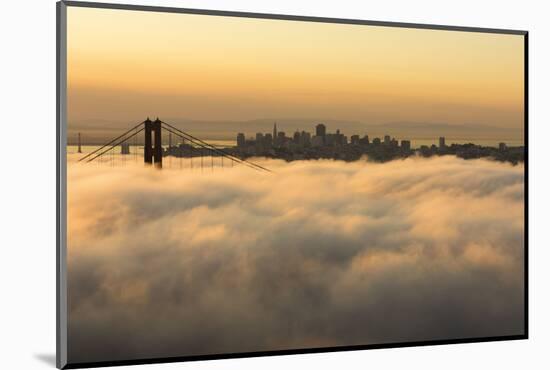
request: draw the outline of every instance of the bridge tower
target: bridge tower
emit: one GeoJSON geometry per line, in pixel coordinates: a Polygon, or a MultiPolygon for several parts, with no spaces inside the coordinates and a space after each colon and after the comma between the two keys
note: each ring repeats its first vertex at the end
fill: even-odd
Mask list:
{"type": "Polygon", "coordinates": [[[161,126],[161,122],[158,118],[154,121],[152,121],[148,118],[144,123],[145,129],[145,136],[144,159],[145,164],[152,164],[154,163],[157,168],[162,168],[162,160],[163,154],[162,143],[161,126]]]}

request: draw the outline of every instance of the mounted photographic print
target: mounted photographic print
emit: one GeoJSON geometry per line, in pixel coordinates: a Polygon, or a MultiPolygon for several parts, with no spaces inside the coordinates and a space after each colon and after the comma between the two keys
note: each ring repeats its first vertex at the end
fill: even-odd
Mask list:
{"type": "Polygon", "coordinates": [[[527,32],[519,31],[92,3],[62,2],[58,6],[58,366],[62,368],[333,351],[527,338],[527,226],[526,222],[527,116],[527,32]]]}

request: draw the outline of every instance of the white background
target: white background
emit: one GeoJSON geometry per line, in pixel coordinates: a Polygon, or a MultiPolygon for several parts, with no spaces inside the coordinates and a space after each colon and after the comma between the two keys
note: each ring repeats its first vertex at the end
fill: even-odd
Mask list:
{"type": "MultiPolygon", "coordinates": [[[[0,152],[2,167],[0,171],[0,240],[1,334],[0,367],[7,369],[53,368],[55,351],[55,23],[55,0],[11,0],[3,2],[1,10],[0,55],[1,126],[0,152]]],[[[523,368],[550,368],[546,353],[550,347],[549,323],[550,305],[548,283],[550,265],[548,236],[549,177],[550,123],[548,111],[550,103],[549,81],[550,65],[549,11],[545,9],[545,1],[485,1],[392,0],[368,2],[343,0],[335,1],[273,0],[192,1],[126,0],[125,3],[346,18],[529,30],[530,48],[529,62],[530,134],[529,234],[530,238],[530,340],[347,352],[154,365],[139,367],[145,369],[225,369],[336,368],[356,369],[373,368],[445,369],[486,368],[512,369],[523,368]]]]}

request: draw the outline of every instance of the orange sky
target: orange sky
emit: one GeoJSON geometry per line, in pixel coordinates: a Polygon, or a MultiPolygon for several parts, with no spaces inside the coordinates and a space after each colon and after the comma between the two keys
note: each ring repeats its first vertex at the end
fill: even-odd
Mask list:
{"type": "Polygon", "coordinates": [[[505,127],[523,127],[523,36],[289,21],[68,7],[68,94],[69,122],[92,119],[138,122],[146,116],[178,117],[205,120],[247,120],[261,118],[310,117],[378,123],[401,121],[464,124],[474,123],[505,127]]]}

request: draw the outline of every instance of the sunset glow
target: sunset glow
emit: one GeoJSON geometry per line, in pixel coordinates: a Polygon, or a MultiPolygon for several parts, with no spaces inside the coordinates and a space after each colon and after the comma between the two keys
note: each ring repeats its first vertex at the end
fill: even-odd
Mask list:
{"type": "Polygon", "coordinates": [[[171,117],[202,119],[244,120],[271,117],[319,117],[377,123],[400,121],[444,122],[458,125],[475,123],[501,127],[523,127],[523,36],[508,35],[275,20],[101,9],[68,8],[68,47],[69,117],[71,121],[109,117],[116,120],[131,121],[159,112],[171,117]]]}

